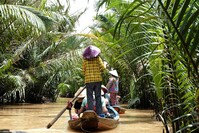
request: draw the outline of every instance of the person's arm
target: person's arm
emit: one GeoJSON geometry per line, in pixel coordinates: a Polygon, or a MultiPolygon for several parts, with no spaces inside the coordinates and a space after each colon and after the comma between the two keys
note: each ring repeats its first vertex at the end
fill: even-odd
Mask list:
{"type": "Polygon", "coordinates": [[[85,76],[85,61],[83,59],[82,67],[82,71],[85,76]]]}
{"type": "Polygon", "coordinates": [[[107,110],[106,106],[104,106],[102,107],[103,113],[107,114],[108,112],[108,108],[107,110]]]}
{"type": "Polygon", "coordinates": [[[101,58],[99,56],[99,63],[100,71],[104,71],[106,69],[103,62],[101,58]]]}
{"type": "Polygon", "coordinates": [[[113,82],[114,82],[112,78],[110,78],[108,84],[107,82],[106,88],[109,90],[113,84],[113,82]]]}
{"type": "Polygon", "coordinates": [[[75,113],[78,114],[78,109],[75,109],[75,113]]]}
{"type": "Polygon", "coordinates": [[[84,108],[85,107],[81,107],[78,111],[78,115],[79,117],[82,112],[83,114],[84,108]]]}
{"type": "Polygon", "coordinates": [[[101,98],[102,106],[103,113],[107,114],[108,113],[108,109],[106,107],[105,97],[104,99],[103,97],[101,98]]]}
{"type": "Polygon", "coordinates": [[[80,116],[81,112],[82,114],[84,110],[84,106],[85,108],[87,101],[85,97],[82,102],[81,107],[78,111],[78,116],[80,116]]]}

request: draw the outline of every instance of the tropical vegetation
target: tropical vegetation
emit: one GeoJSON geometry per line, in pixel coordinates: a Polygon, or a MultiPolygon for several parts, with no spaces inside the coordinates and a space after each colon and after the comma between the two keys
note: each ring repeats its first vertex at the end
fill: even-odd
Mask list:
{"type": "Polygon", "coordinates": [[[38,1],[23,1],[19,0],[17,1],[5,1],[1,2],[0,9],[1,17],[0,21],[1,37],[1,58],[0,56],[1,64],[0,70],[1,84],[0,94],[2,102],[15,102],[16,97],[21,98],[16,101],[35,102],[41,102],[43,97],[49,98],[53,101],[55,101],[63,84],[69,88],[75,87],[76,88],[82,84],[80,71],[79,67],[70,67],[78,65],[80,60],[76,55],[80,55],[81,49],[80,45],[85,39],[76,37],[71,34],[74,30],[74,24],[78,19],[81,14],[81,12],[72,16],[68,15],[68,8],[55,4],[47,7],[46,0],[38,1]]]}
{"type": "MultiPolygon", "coordinates": [[[[104,61],[108,62],[107,70],[116,69],[120,75],[119,94],[122,98],[122,103],[128,103],[128,108],[152,108],[157,119],[162,121],[164,125],[164,132],[198,132],[199,120],[199,61],[199,0],[99,0],[96,4],[97,11],[105,7],[105,12],[97,14],[95,18],[96,22],[92,25],[90,34],[76,33],[74,27],[79,17],[85,12],[80,12],[74,15],[69,15],[70,3],[66,9],[58,0],[56,4],[48,5],[46,0],[33,1],[27,0],[5,0],[0,3],[0,44],[1,51],[0,62],[0,95],[1,103],[20,102],[41,102],[44,97],[55,101],[58,96],[65,96],[69,94],[72,97],[78,88],[83,85],[83,76],[81,70],[81,64],[82,60],[81,55],[83,49],[89,44],[93,44],[99,47],[102,51],[101,55],[104,61]]],[[[106,84],[108,75],[104,74],[103,84],[106,84]]]]}

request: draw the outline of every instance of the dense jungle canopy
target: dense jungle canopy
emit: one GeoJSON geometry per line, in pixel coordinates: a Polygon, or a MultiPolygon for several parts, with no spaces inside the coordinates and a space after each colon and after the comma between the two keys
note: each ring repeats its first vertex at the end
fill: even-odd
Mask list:
{"type": "MultiPolygon", "coordinates": [[[[100,48],[102,52],[100,55],[104,61],[108,63],[108,69],[113,69],[117,70],[120,77],[119,89],[119,94],[122,98],[121,102],[128,103],[128,108],[152,108],[162,119],[166,127],[165,120],[169,120],[172,124],[173,131],[180,131],[189,128],[187,125],[191,125],[195,128],[188,129],[194,132],[198,124],[198,112],[199,94],[199,34],[199,0],[96,0],[95,6],[96,10],[95,22],[90,28],[90,33],[86,34],[75,32],[75,25],[84,11],[68,14],[71,8],[69,0],[66,0],[67,5],[63,6],[59,0],[55,0],[50,6],[47,4],[49,0],[0,0],[0,104],[5,104],[21,102],[41,103],[44,98],[49,99],[55,103],[57,96],[69,96],[73,97],[78,88],[84,85],[84,77],[82,73],[82,52],[85,47],[91,44],[100,48]],[[107,9],[102,13],[97,12],[102,8],[107,9]]],[[[103,73],[103,84],[106,84],[108,79],[108,73],[103,73]]]]}

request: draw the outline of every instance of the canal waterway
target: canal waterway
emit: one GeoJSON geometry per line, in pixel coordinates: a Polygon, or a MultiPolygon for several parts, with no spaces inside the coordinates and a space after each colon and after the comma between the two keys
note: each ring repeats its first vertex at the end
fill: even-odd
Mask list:
{"type": "MultiPolygon", "coordinates": [[[[69,128],[68,124],[68,120],[70,119],[68,110],[50,127],[52,128],[47,129],[46,127],[57,115],[66,105],[66,104],[69,99],[65,98],[59,98],[56,103],[33,104],[27,104],[29,103],[13,105],[0,106],[0,130],[7,130],[11,132],[12,133],[59,133],[78,132],[69,128]]],[[[153,111],[151,110],[142,110],[130,109],[126,109],[126,110],[125,114],[120,114],[119,124],[115,129],[104,131],[102,132],[113,133],[111,132],[118,133],[145,133],[143,132],[152,133],[161,133],[163,128],[161,122],[154,119],[153,116],[153,111]]],[[[71,111],[74,112],[74,110],[71,111]]]]}

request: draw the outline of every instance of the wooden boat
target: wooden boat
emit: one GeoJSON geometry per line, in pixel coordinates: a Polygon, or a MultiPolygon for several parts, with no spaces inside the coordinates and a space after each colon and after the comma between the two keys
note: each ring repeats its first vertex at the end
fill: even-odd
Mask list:
{"type": "Polygon", "coordinates": [[[100,130],[106,130],[116,128],[119,123],[119,121],[115,119],[105,118],[99,117],[95,112],[91,110],[88,110],[83,113],[82,117],[74,120],[69,120],[68,123],[70,128],[77,130],[87,131],[100,130]]]}
{"type": "Polygon", "coordinates": [[[117,105],[113,105],[115,106],[111,106],[120,114],[124,114],[126,110],[127,109],[120,107],[122,106],[117,105]]]}

